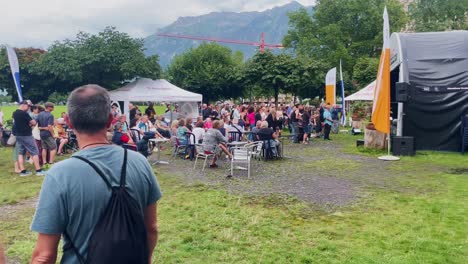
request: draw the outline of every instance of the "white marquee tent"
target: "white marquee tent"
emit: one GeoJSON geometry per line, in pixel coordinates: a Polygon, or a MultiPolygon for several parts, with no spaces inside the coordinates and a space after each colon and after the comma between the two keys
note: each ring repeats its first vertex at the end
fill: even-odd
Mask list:
{"type": "Polygon", "coordinates": [[[376,82],[377,81],[374,81],[368,85],[364,88],[353,94],[346,97],[345,96],[345,101],[373,101],[374,99],[374,90],[376,82]]]}
{"type": "Polygon", "coordinates": [[[202,96],[203,95],[187,91],[172,84],[166,80],[162,79],[154,80],[146,78],[139,78],[134,81],[120,88],[109,92],[112,102],[120,105],[121,110],[128,116],[128,102],[155,102],[178,103],[182,113],[183,111],[185,116],[198,116],[198,105],[197,103],[202,101],[202,96]]]}

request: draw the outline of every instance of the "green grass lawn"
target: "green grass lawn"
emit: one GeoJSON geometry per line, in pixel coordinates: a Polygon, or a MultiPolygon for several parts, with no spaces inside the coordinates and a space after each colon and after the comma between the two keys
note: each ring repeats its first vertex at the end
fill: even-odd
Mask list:
{"type": "MultiPolygon", "coordinates": [[[[200,184],[187,184],[161,168],[156,172],[164,195],[158,206],[160,232],[159,243],[156,249],[154,263],[360,263],[468,263],[468,174],[467,157],[456,153],[419,152],[415,157],[405,157],[400,161],[389,165],[387,170],[405,174],[399,180],[403,190],[394,190],[383,188],[369,189],[364,197],[351,205],[337,208],[331,212],[304,203],[295,198],[275,195],[265,196],[233,195],[216,186],[200,184]]],[[[25,263],[29,260],[35,237],[29,230],[33,209],[26,207],[6,216],[0,214],[0,240],[6,245],[8,257],[25,263]]],[[[36,177],[20,178],[12,173],[11,153],[10,149],[0,149],[0,205],[14,204],[38,194],[42,178],[36,177]]],[[[382,153],[352,148],[356,138],[348,135],[333,136],[334,141],[344,145],[344,151],[349,154],[376,157],[382,153]]],[[[337,164],[337,166],[347,166],[351,164],[337,164]]],[[[308,168],[313,168],[314,164],[307,164],[308,168]]]]}

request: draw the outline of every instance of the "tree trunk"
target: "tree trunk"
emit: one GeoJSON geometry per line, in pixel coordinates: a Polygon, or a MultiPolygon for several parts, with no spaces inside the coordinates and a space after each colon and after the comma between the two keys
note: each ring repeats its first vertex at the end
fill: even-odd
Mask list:
{"type": "Polygon", "coordinates": [[[376,130],[373,130],[365,129],[364,144],[365,147],[375,149],[385,149],[386,147],[387,142],[386,138],[386,134],[376,130]]]}
{"type": "Polygon", "coordinates": [[[274,94],[275,98],[275,106],[277,109],[278,105],[278,101],[279,91],[279,87],[276,87],[275,90],[275,96],[274,94]]]}

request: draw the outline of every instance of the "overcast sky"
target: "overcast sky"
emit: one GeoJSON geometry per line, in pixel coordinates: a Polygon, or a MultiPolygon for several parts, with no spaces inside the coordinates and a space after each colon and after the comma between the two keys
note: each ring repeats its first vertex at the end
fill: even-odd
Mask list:
{"type": "MultiPolygon", "coordinates": [[[[95,33],[100,31],[107,26],[116,26],[119,31],[125,32],[134,37],[145,37],[156,32],[157,28],[173,23],[179,16],[197,16],[216,11],[231,11],[235,12],[250,11],[261,11],[291,2],[291,0],[40,0],[0,0],[1,13],[0,32],[0,44],[8,44],[19,47],[37,47],[46,48],[54,41],[74,37],[80,31],[95,33]]],[[[314,4],[315,0],[296,0],[306,6],[314,4]]]]}

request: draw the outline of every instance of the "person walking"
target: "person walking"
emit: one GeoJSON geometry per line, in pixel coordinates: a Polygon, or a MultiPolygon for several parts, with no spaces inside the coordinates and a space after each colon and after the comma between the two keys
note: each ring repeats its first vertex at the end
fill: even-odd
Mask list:
{"type": "MultiPolygon", "coordinates": [[[[89,246],[90,241],[100,243],[92,238],[93,232],[110,201],[110,196],[114,197],[114,191],[110,190],[109,186],[123,190],[134,202],[133,208],[137,208],[143,226],[138,225],[132,227],[144,229],[146,239],[141,240],[146,246],[142,247],[147,253],[144,257],[147,263],[151,263],[152,254],[157,242],[158,235],[157,220],[157,202],[161,197],[161,192],[152,168],[144,156],[136,152],[125,150],[121,147],[109,144],[106,137],[106,131],[110,126],[113,119],[111,112],[109,95],[106,89],[96,85],[87,85],[75,89],[68,98],[67,106],[68,112],[67,123],[76,135],[81,150],[73,155],[72,158],[58,162],[48,171],[43,183],[35,213],[30,230],[38,233],[37,239],[33,253],[31,263],[55,263],[60,239],[64,233],[64,250],[61,263],[80,263],[80,259],[86,259],[92,251],[89,246]],[[83,159],[88,160],[95,168],[86,163],[83,159]]],[[[129,216],[129,211],[120,212],[129,216]]]]}
{"type": "Polygon", "coordinates": [[[19,106],[19,107],[13,114],[14,124],[13,129],[13,133],[16,137],[17,142],[18,146],[18,164],[20,172],[20,176],[28,176],[32,174],[31,172],[26,170],[24,166],[24,158],[27,151],[31,155],[36,171],[36,176],[43,176],[45,175],[40,165],[39,160],[39,151],[34,138],[32,135],[32,127],[36,126],[36,121],[32,119],[28,112],[28,111],[32,104],[28,101],[22,101],[19,106]]]}
{"type": "Polygon", "coordinates": [[[53,164],[54,160],[57,150],[57,146],[56,141],[54,138],[53,125],[54,127],[54,118],[51,112],[52,112],[54,108],[54,104],[50,102],[44,103],[45,111],[40,112],[37,117],[37,121],[40,134],[40,138],[42,150],[42,156],[44,164],[53,164]],[[47,160],[47,153],[49,150],[49,160],[47,160]]]}

